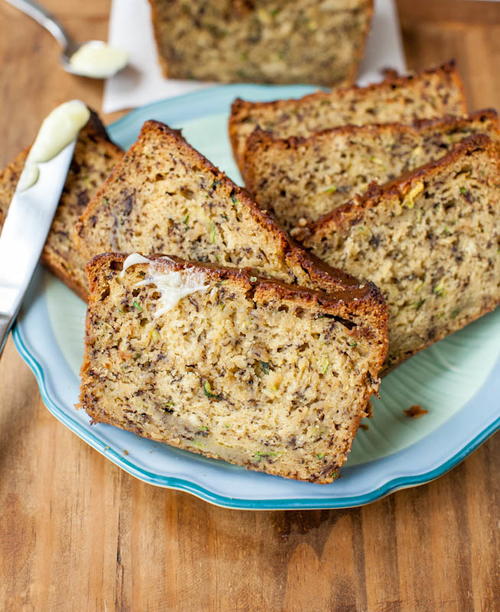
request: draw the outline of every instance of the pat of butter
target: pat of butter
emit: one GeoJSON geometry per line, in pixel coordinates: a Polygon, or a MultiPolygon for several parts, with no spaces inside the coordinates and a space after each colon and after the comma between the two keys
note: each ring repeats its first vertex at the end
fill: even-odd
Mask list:
{"type": "Polygon", "coordinates": [[[95,78],[105,78],[113,76],[114,74],[125,67],[128,61],[128,54],[124,50],[110,46],[103,42],[99,41],[90,41],[79,48],[71,57],[69,63],[74,72],[80,75],[95,78]]]}
{"type": "Polygon", "coordinates": [[[123,277],[127,269],[133,265],[147,263],[148,264],[148,272],[146,278],[142,281],[138,282],[135,286],[139,287],[154,284],[160,293],[160,306],[154,314],[155,319],[173,308],[185,297],[199,291],[205,291],[210,287],[205,284],[206,280],[206,275],[202,272],[194,268],[190,268],[178,271],[165,271],[160,269],[159,263],[163,260],[170,260],[166,256],[158,260],[150,260],[137,253],[128,256],[124,262],[121,276],[123,277]]]}
{"type": "Polygon", "coordinates": [[[84,103],[78,100],[73,100],[62,104],[54,109],[43,121],[34,143],[29,151],[23,171],[20,177],[17,189],[21,191],[26,190],[37,182],[39,174],[38,164],[49,161],[59,153],[73,140],[77,137],[80,130],[88,121],[91,113],[84,103]]]}
{"type": "Polygon", "coordinates": [[[153,264],[152,260],[149,259],[137,253],[133,253],[126,258],[124,262],[122,270],[120,276],[123,278],[128,268],[135,265],[144,263],[147,264],[153,264]]]}

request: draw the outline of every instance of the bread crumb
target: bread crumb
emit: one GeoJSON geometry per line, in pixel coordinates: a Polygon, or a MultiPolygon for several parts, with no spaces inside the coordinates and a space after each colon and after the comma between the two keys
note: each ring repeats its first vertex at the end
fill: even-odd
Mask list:
{"type": "Polygon", "coordinates": [[[414,419],[419,418],[428,413],[428,410],[427,410],[423,408],[419,405],[413,405],[403,411],[406,416],[414,419]]]}
{"type": "Polygon", "coordinates": [[[364,430],[368,430],[369,428],[368,424],[362,423],[359,426],[360,428],[364,430]]]}

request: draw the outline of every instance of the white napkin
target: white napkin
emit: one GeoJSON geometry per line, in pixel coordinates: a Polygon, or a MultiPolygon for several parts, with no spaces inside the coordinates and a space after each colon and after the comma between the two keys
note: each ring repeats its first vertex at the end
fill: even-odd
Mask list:
{"type": "MultiPolygon", "coordinates": [[[[107,113],[118,110],[136,107],[158,100],[184,94],[213,84],[196,81],[183,81],[163,78],[158,62],[150,17],[150,8],[147,0],[113,0],[111,12],[109,32],[109,43],[128,51],[130,58],[130,66],[120,73],[106,82],[103,101],[103,111],[107,113]]],[[[360,73],[359,83],[364,84],[381,79],[380,69],[391,68],[405,72],[405,63],[400,36],[398,20],[394,0],[375,0],[375,11],[372,29],[368,41],[365,56],[360,73]]]]}

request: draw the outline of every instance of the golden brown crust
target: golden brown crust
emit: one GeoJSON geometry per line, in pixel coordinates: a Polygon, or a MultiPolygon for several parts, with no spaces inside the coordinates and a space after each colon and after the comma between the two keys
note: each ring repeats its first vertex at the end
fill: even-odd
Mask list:
{"type": "Polygon", "coordinates": [[[159,15],[157,7],[157,3],[153,0],[148,0],[150,8],[151,14],[151,20],[153,28],[153,34],[155,42],[156,51],[156,55],[158,59],[164,78],[170,78],[169,72],[168,63],[166,59],[161,52],[161,46],[159,26],[159,15]]]}
{"type": "Polygon", "coordinates": [[[442,125],[447,127],[460,129],[462,127],[467,127],[467,123],[472,121],[489,122],[498,122],[498,113],[496,109],[490,108],[481,109],[468,114],[468,116],[459,117],[452,115],[446,115],[441,118],[427,119],[418,119],[413,122],[412,127],[416,130],[424,130],[428,128],[431,130],[438,126],[442,125]]]}
{"type": "MultiPolygon", "coordinates": [[[[384,185],[372,184],[365,194],[335,209],[314,223],[310,225],[308,234],[305,238],[305,246],[310,247],[324,237],[336,233],[348,232],[350,228],[363,220],[365,212],[370,209],[374,209],[385,201],[388,196],[395,196],[402,200],[408,193],[415,182],[422,180],[427,181],[460,158],[470,155],[480,150],[487,151],[494,160],[500,176],[500,145],[485,134],[476,134],[468,137],[454,146],[452,150],[444,156],[384,185]]],[[[399,360],[383,370],[383,376],[389,373],[397,366],[417,353],[449,335],[449,331],[443,329],[435,334],[429,341],[412,351],[408,352],[399,360]]],[[[472,315],[462,322],[458,329],[468,324],[492,311],[500,304],[500,300],[491,298],[478,313],[472,315]]]]}
{"type": "MultiPolygon", "coordinates": [[[[379,83],[373,83],[366,86],[361,86],[355,85],[351,87],[335,89],[335,94],[340,98],[348,94],[353,90],[362,90],[365,95],[369,95],[371,91],[383,88],[395,88],[402,85],[415,78],[441,73],[449,74],[456,85],[465,95],[464,85],[456,68],[456,63],[454,59],[439,66],[424,70],[415,74],[405,75],[401,75],[391,72],[386,79],[379,83]]],[[[272,101],[252,102],[247,101],[237,97],[232,104],[231,110],[230,123],[236,120],[240,121],[246,117],[249,109],[257,108],[261,109],[265,108],[274,109],[292,108],[308,100],[315,100],[329,97],[331,92],[327,91],[317,91],[299,98],[285,99],[281,99],[272,101]]],[[[467,110],[464,103],[464,114],[467,110]]]]}
{"type": "MultiPolygon", "coordinates": [[[[357,126],[353,125],[340,126],[316,132],[308,136],[300,137],[278,138],[270,132],[256,128],[247,140],[241,171],[245,185],[249,192],[259,199],[259,185],[266,176],[262,165],[259,161],[265,153],[270,152],[275,156],[288,151],[296,152],[300,149],[309,155],[319,147],[327,146],[340,136],[368,142],[386,136],[396,139],[407,137],[415,139],[434,137],[437,132],[444,134],[450,132],[468,132],[473,128],[479,131],[479,124],[484,125],[486,133],[494,140],[500,141],[500,126],[497,112],[493,109],[484,109],[473,113],[466,117],[446,116],[442,118],[434,119],[417,120],[411,125],[396,123],[380,123],[357,126]]],[[[303,236],[306,232],[298,228],[293,234],[297,236],[303,236]]]]}
{"type": "MultiPolygon", "coordinates": [[[[353,310],[357,312],[372,308],[371,299],[367,297],[365,303],[346,304],[342,293],[335,295],[326,295],[318,291],[290,285],[270,279],[255,276],[252,270],[223,267],[208,263],[190,262],[177,257],[162,255],[153,255],[148,258],[155,261],[167,258],[162,262],[167,269],[176,271],[197,268],[215,282],[228,281],[237,284],[244,289],[248,298],[260,303],[270,300],[289,301],[309,309],[317,308],[320,315],[330,314],[347,327],[352,338],[360,338],[356,328],[348,326],[353,310]]],[[[107,277],[106,270],[121,271],[127,255],[116,253],[106,253],[94,257],[87,265],[88,282],[90,290],[89,310],[86,319],[86,346],[91,336],[90,311],[100,302],[100,285],[103,277],[107,277]]],[[[358,430],[361,420],[369,410],[368,401],[387,353],[387,313],[385,309],[382,318],[378,323],[386,332],[379,335],[380,340],[378,352],[379,358],[368,373],[363,395],[360,404],[365,407],[353,420],[345,440],[343,449],[339,451],[339,456],[347,455],[353,438],[358,430]]],[[[94,423],[100,422],[124,428],[123,423],[96,409],[92,403],[86,402],[82,391],[78,408],[84,408],[91,417],[94,423]]],[[[332,474],[340,465],[331,464],[304,480],[324,484],[332,482],[332,474]]],[[[91,367],[89,353],[86,349],[81,370],[82,381],[86,378],[91,367]]],[[[131,421],[127,424],[127,429],[141,436],[153,438],[131,421]]],[[[216,459],[220,457],[205,450],[201,451],[195,447],[190,450],[216,459]]],[[[264,471],[283,477],[283,473],[268,465],[264,471]]],[[[186,447],[174,440],[169,440],[168,444],[182,449],[186,447]]],[[[286,476],[298,480],[305,479],[292,472],[286,476]]],[[[259,470],[255,465],[249,463],[246,467],[259,470]]],[[[145,268],[149,264],[136,264],[145,268]]]]}
{"type": "MultiPolygon", "coordinates": [[[[381,372],[380,376],[384,377],[390,373],[400,365],[416,354],[448,336],[453,332],[444,331],[439,333],[431,340],[420,346],[416,349],[410,352],[408,352],[397,362],[385,367],[381,372]]],[[[472,316],[463,321],[462,325],[454,331],[456,331],[468,325],[474,321],[495,310],[500,304],[500,300],[493,299],[487,303],[483,309],[474,316],[472,316]]]]}
{"type": "MultiPolygon", "coordinates": [[[[68,271],[61,261],[61,257],[47,245],[46,245],[41,255],[41,262],[56,276],[80,297],[86,301],[86,290],[68,271]]],[[[21,152],[15,158],[4,170],[0,172],[0,184],[4,189],[8,188],[9,191],[14,192],[16,186],[27,156],[29,152],[29,146],[21,152]]],[[[0,197],[0,227],[3,225],[10,201],[10,193],[8,198],[0,197]],[[4,209],[3,205],[7,205],[4,209]]]]}
{"type": "MultiPolygon", "coordinates": [[[[191,269],[195,268],[204,272],[213,282],[229,280],[235,282],[249,289],[249,295],[256,295],[284,300],[292,299],[301,302],[309,307],[315,307],[338,313],[339,308],[345,313],[355,310],[366,311],[373,309],[378,304],[383,306],[384,302],[375,286],[369,283],[370,290],[353,304],[346,300],[346,293],[342,290],[333,291],[327,294],[320,291],[296,285],[290,285],[278,280],[257,276],[253,270],[245,268],[235,268],[219,266],[215,264],[206,262],[191,262],[178,257],[164,254],[155,254],[147,257],[154,262],[160,260],[168,269],[176,271],[191,269]]],[[[102,268],[103,263],[107,262],[115,269],[120,269],[128,255],[119,253],[106,253],[97,255],[90,260],[86,268],[88,277],[90,281],[90,292],[95,288],[96,271],[102,268]]],[[[380,320],[383,325],[387,320],[387,313],[385,307],[381,309],[380,320]]],[[[149,264],[136,264],[143,267],[149,264]]]]}
{"type": "MultiPolygon", "coordinates": [[[[83,281],[83,269],[74,270],[69,266],[64,253],[60,253],[49,240],[46,244],[41,256],[42,263],[56,276],[80,297],[85,300],[87,291],[83,281]]],[[[0,227],[3,223],[4,217],[30,148],[26,147],[0,174],[0,227]]],[[[121,154],[121,150],[111,141],[103,124],[95,111],[90,109],[90,117],[82,133],[82,138],[98,144],[103,155],[108,155],[112,159],[121,154]]],[[[78,162],[73,160],[70,170],[77,171],[78,162]]],[[[84,146],[77,143],[77,147],[84,146]]],[[[57,225],[57,211],[55,221],[57,225]]],[[[82,268],[85,263],[81,262],[82,268]]],[[[72,228],[64,228],[68,230],[72,228]]]]}
{"type": "Polygon", "coordinates": [[[29,152],[29,147],[25,147],[4,169],[0,170],[0,227],[3,225],[11,199],[23,168],[27,156],[29,152]]]}
{"type": "MultiPolygon", "coordinates": [[[[237,97],[231,106],[228,129],[233,153],[240,169],[244,168],[243,163],[243,157],[239,151],[240,139],[239,125],[247,120],[253,110],[269,110],[273,112],[297,108],[304,103],[323,99],[328,100],[331,92],[319,91],[296,99],[284,99],[266,102],[249,102],[237,97]]],[[[451,60],[441,66],[425,70],[413,75],[403,76],[390,73],[384,81],[361,87],[357,85],[335,89],[335,96],[340,99],[352,93],[353,90],[358,90],[368,97],[375,90],[396,88],[416,78],[423,78],[427,75],[441,74],[449,76],[453,84],[462,93],[462,114],[467,114],[464,85],[456,68],[455,60],[451,60]]]]}
{"type": "Polygon", "coordinates": [[[88,300],[88,294],[86,286],[82,285],[75,276],[69,273],[66,267],[62,264],[62,260],[51,251],[44,249],[41,256],[41,260],[45,267],[85,302],[88,300]]]}
{"type": "MultiPolygon", "coordinates": [[[[337,134],[352,135],[359,133],[366,134],[367,138],[378,135],[381,130],[392,131],[399,134],[417,135],[423,132],[431,132],[437,129],[457,129],[466,128],[471,121],[496,122],[496,134],[500,135],[500,127],[498,123],[498,112],[494,109],[484,109],[472,113],[465,117],[460,117],[449,115],[440,118],[415,120],[413,124],[391,123],[376,123],[359,126],[355,125],[345,125],[318,131],[308,136],[293,136],[286,138],[278,138],[268,131],[256,128],[247,139],[243,168],[244,173],[248,173],[250,184],[252,180],[253,159],[265,148],[271,146],[278,150],[295,149],[305,144],[313,144],[322,138],[337,134]]],[[[245,176],[245,184],[247,184],[246,175],[245,176]]]]}
{"type": "Polygon", "coordinates": [[[411,187],[412,182],[418,179],[428,179],[455,160],[463,155],[468,155],[479,149],[488,149],[494,157],[499,161],[499,145],[491,140],[486,134],[475,134],[468,137],[453,147],[451,151],[439,159],[430,162],[394,180],[383,185],[373,183],[363,195],[335,209],[310,225],[308,233],[308,242],[313,241],[328,233],[335,231],[341,231],[351,226],[359,220],[366,209],[375,208],[380,202],[382,198],[392,194],[402,198],[407,194],[411,187]]]}
{"type": "Polygon", "coordinates": [[[342,84],[343,87],[353,86],[357,80],[361,64],[366,48],[368,37],[372,26],[374,9],[374,0],[369,0],[369,5],[366,9],[368,16],[365,29],[362,35],[362,43],[359,47],[359,49],[354,61],[351,65],[351,71],[342,84]]]}
{"type": "MultiPolygon", "coordinates": [[[[323,285],[326,291],[330,292],[341,289],[347,291],[346,300],[370,295],[374,300],[383,302],[379,292],[373,285],[364,283],[361,287],[358,280],[340,270],[335,269],[321,262],[307,253],[293,241],[281,228],[269,212],[261,210],[245,189],[237,187],[231,180],[200,153],[188,145],[182,136],[180,130],[173,130],[161,122],[150,120],[144,124],[138,139],[130,149],[128,154],[116,165],[108,178],[103,184],[85,210],[75,227],[74,238],[76,246],[84,253],[86,246],[82,238],[84,230],[90,220],[95,214],[101,199],[107,190],[108,184],[112,184],[121,173],[127,162],[127,156],[132,156],[142,148],[142,138],[149,133],[158,134],[163,138],[170,139],[178,150],[182,149],[182,156],[190,158],[194,164],[199,164],[212,173],[214,179],[236,195],[262,229],[272,234],[279,245],[284,259],[292,266],[298,265],[312,277],[323,285]]],[[[88,253],[89,258],[94,254],[88,253]]]]}
{"type": "MultiPolygon", "coordinates": [[[[388,348],[388,311],[385,301],[377,287],[372,283],[366,283],[367,290],[363,296],[348,299],[345,291],[333,291],[328,294],[312,289],[287,284],[277,280],[256,276],[254,271],[249,269],[222,267],[215,264],[188,261],[178,257],[164,254],[148,255],[148,259],[155,260],[167,258],[165,265],[176,270],[195,268],[202,270],[215,280],[230,280],[248,285],[252,289],[252,293],[260,289],[280,299],[301,299],[305,305],[326,309],[331,309],[332,313],[347,319],[351,316],[370,316],[377,326],[380,352],[379,359],[372,367],[372,376],[376,377],[387,356],[388,348]]],[[[127,255],[118,253],[106,253],[97,255],[90,260],[86,268],[90,295],[97,289],[98,275],[105,262],[109,262],[111,267],[121,269],[127,255]]],[[[356,329],[353,335],[360,334],[366,337],[374,338],[374,334],[364,326],[361,331],[356,329]]]]}

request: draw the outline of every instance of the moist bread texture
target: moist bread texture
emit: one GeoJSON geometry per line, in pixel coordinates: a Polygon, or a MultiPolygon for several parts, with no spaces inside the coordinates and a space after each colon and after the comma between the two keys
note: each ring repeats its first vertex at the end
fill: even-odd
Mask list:
{"type": "Polygon", "coordinates": [[[497,114],[493,109],[475,113],[467,118],[448,118],[422,121],[412,126],[389,124],[339,127],[316,133],[306,138],[275,139],[271,134],[257,130],[249,137],[245,154],[244,175],[246,186],[261,207],[272,211],[283,226],[291,231],[317,219],[355,196],[363,193],[373,181],[382,184],[437,158],[442,157],[454,144],[475,133],[486,132],[493,140],[500,140],[497,114]]]}
{"type": "Polygon", "coordinates": [[[223,82],[309,83],[327,86],[352,83],[356,77],[373,11],[372,0],[337,0],[333,2],[319,2],[315,0],[208,0],[193,2],[178,0],[150,0],[157,49],[164,74],[169,78],[194,79],[223,82]]]}
{"type": "Polygon", "coordinates": [[[369,299],[346,302],[344,293],[329,295],[257,277],[250,271],[189,262],[160,256],[124,268],[125,255],[107,254],[95,257],[88,266],[90,293],[86,327],[85,355],[81,373],[80,406],[97,422],[109,423],[151,439],[267,473],[321,483],[331,482],[345,461],[361,418],[366,414],[369,396],[378,390],[378,372],[386,353],[386,337],[369,299]],[[191,287],[189,294],[169,302],[171,287],[191,287]]]}
{"type": "Polygon", "coordinates": [[[411,123],[418,119],[431,119],[449,115],[461,116],[467,113],[466,101],[461,80],[453,61],[442,66],[410,76],[391,76],[380,83],[362,87],[341,88],[326,92],[317,92],[298,99],[282,100],[271,102],[250,102],[237,98],[232,106],[229,124],[229,133],[234,155],[240,169],[244,172],[243,159],[247,139],[256,128],[269,132],[277,138],[287,138],[293,136],[305,137],[317,131],[344,125],[362,125],[376,123],[411,123]]]}
{"type": "MultiPolygon", "coordinates": [[[[96,113],[92,111],[87,125],[80,131],[72,161],[61,197],[42,255],[42,260],[46,267],[81,297],[85,300],[87,295],[85,268],[87,261],[73,245],[70,235],[77,220],[96,191],[108,175],[115,164],[122,156],[122,151],[110,140],[104,127],[96,113]]],[[[0,174],[0,226],[2,225],[28,154],[29,148],[19,154],[0,174]]]]}
{"type": "Polygon", "coordinates": [[[498,197],[500,184],[499,147],[487,136],[479,133],[460,142],[445,156],[414,171],[403,178],[381,187],[376,185],[362,197],[338,208],[312,226],[310,235],[303,243],[329,264],[340,266],[353,274],[369,278],[381,288],[389,307],[389,355],[386,366],[392,367],[428,345],[461,328],[497,306],[500,298],[499,221],[498,197]]]}
{"type": "Polygon", "coordinates": [[[299,284],[326,291],[347,289],[350,297],[372,296],[375,303],[380,301],[379,291],[370,283],[361,284],[351,276],[322,264],[295,244],[268,213],[260,209],[244,190],[240,189],[183,139],[179,133],[156,121],[148,121],[144,125],[138,140],[128,151],[87,207],[76,227],[75,242],[87,259],[104,252],[141,252],[147,255],[164,252],[195,261],[206,261],[229,266],[254,268],[261,273],[291,284],[299,284]]]}

